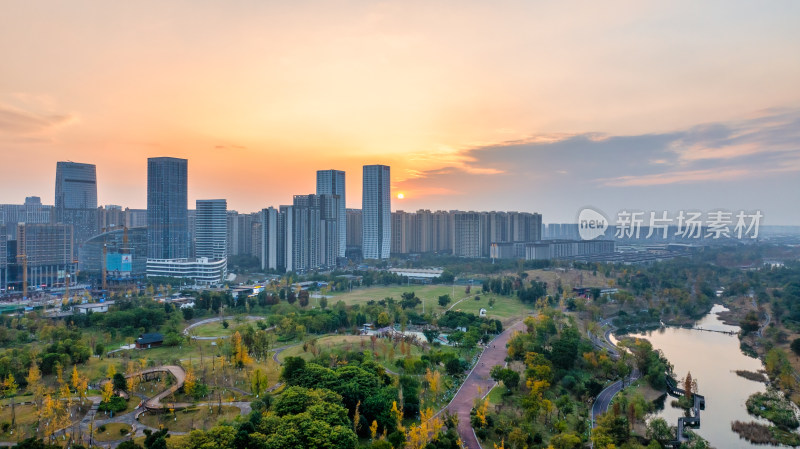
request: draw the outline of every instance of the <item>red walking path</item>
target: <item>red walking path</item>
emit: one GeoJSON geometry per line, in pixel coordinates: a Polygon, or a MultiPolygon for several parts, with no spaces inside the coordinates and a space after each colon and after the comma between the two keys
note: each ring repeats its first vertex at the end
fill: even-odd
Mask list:
{"type": "Polygon", "coordinates": [[[470,412],[473,407],[475,399],[486,395],[495,384],[489,374],[492,367],[496,365],[504,365],[507,354],[506,345],[515,331],[520,331],[524,329],[524,324],[521,320],[509,327],[492,341],[483,352],[473,369],[450,403],[446,408],[452,413],[458,415],[458,434],[467,449],[482,449],[470,424],[470,412]]]}

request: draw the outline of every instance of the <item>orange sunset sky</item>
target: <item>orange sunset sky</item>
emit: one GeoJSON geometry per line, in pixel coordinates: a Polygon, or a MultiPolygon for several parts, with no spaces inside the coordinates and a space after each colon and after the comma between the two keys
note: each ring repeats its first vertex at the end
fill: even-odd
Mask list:
{"type": "Polygon", "coordinates": [[[99,203],[144,208],[147,156],[188,157],[190,208],[198,198],[227,198],[230,209],[247,212],[291,202],[291,195],[314,192],[315,170],[333,168],[347,171],[347,207],[360,207],[361,165],[378,163],[392,166],[393,191],[406,197],[393,202],[393,209],[463,209],[540,211],[546,222],[573,221],[577,209],[588,204],[610,211],[628,208],[659,210],[728,208],[764,211],[766,224],[800,224],[800,3],[792,1],[555,2],[547,1],[146,1],[0,1],[0,203],[21,203],[26,195],[37,195],[52,205],[56,161],[67,160],[97,164],[99,203]]]}

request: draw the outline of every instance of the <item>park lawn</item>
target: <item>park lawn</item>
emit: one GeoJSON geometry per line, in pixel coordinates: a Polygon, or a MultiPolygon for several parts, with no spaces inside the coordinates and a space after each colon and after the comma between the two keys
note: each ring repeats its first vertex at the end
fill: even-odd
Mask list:
{"type": "MultiPolygon", "coordinates": [[[[166,439],[166,443],[167,449],[183,449],[188,445],[188,441],[189,435],[169,435],[169,438],[166,439]]],[[[138,445],[143,447],[144,445],[145,436],[140,436],[133,439],[134,443],[138,444],[138,445]]]]}
{"type": "MultiPolygon", "coordinates": [[[[15,405],[16,429],[13,434],[9,432],[0,433],[0,441],[12,441],[21,440],[35,435],[35,429],[32,428],[37,420],[37,409],[31,404],[25,405],[15,405]]],[[[0,411],[0,422],[6,422],[11,423],[12,413],[11,406],[4,406],[0,411]]]]}
{"type": "Polygon", "coordinates": [[[533,312],[533,307],[520,301],[516,296],[501,296],[489,293],[484,293],[478,290],[473,294],[456,304],[451,304],[452,308],[449,310],[471,313],[478,315],[482,308],[487,310],[486,317],[490,319],[497,319],[505,323],[512,320],[524,318],[528,314],[533,312]],[[490,299],[494,299],[494,305],[490,307],[489,304],[490,299]],[[474,296],[479,296],[481,300],[475,301],[474,296]]]}
{"type": "Polygon", "coordinates": [[[146,412],[140,416],[139,421],[148,426],[157,429],[163,427],[167,428],[172,431],[181,432],[189,432],[195,429],[202,429],[206,430],[212,427],[222,420],[231,421],[242,413],[238,407],[223,405],[220,412],[217,405],[204,405],[182,410],[178,410],[173,413],[158,413],[146,412]]]}
{"type": "MultiPolygon", "coordinates": [[[[339,352],[372,350],[372,344],[369,336],[343,335],[331,335],[318,338],[316,343],[319,353],[332,352],[339,352]]],[[[399,343],[395,349],[395,357],[390,357],[392,345],[389,340],[379,337],[376,341],[375,351],[378,355],[375,360],[383,366],[394,372],[398,371],[395,361],[405,357],[401,353],[399,343]]],[[[304,350],[302,344],[283,350],[278,356],[279,359],[282,363],[286,358],[291,356],[300,357],[306,360],[311,360],[316,356],[309,350],[304,350]]],[[[411,357],[420,357],[423,352],[421,348],[415,345],[411,345],[411,357]]]]}
{"type": "MultiPolygon", "coordinates": [[[[532,307],[522,303],[516,296],[503,296],[482,292],[481,287],[472,287],[467,295],[465,286],[456,286],[454,290],[452,285],[407,285],[405,286],[385,286],[356,289],[351,292],[339,293],[327,302],[332,305],[341,300],[347,305],[364,304],[371,300],[378,301],[387,297],[400,301],[404,292],[414,292],[424,303],[426,312],[432,312],[440,315],[449,310],[478,314],[481,308],[487,308],[487,317],[500,320],[506,322],[525,315],[532,307]],[[446,307],[439,306],[438,297],[446,294],[451,296],[451,301],[446,307]],[[490,298],[495,298],[495,305],[490,308],[488,304],[490,298]],[[481,297],[480,301],[473,301],[476,295],[481,297]]],[[[422,313],[422,305],[415,307],[416,312],[422,313]]]]}
{"type": "Polygon", "coordinates": [[[497,405],[502,404],[503,400],[503,394],[506,389],[503,385],[498,384],[492,389],[488,395],[488,400],[491,405],[497,405]]]}
{"type": "Polygon", "coordinates": [[[229,337],[234,333],[234,329],[238,326],[232,321],[228,321],[229,325],[227,329],[222,325],[222,322],[216,322],[208,323],[195,327],[191,329],[192,335],[200,337],[229,337]]]}
{"type": "Polygon", "coordinates": [[[94,437],[97,441],[104,442],[124,439],[131,429],[130,425],[123,423],[110,423],[103,425],[106,431],[100,432],[99,430],[100,426],[97,426],[94,433],[94,437]]]}
{"type": "MultiPolygon", "coordinates": [[[[348,305],[365,304],[371,300],[377,301],[388,297],[392,297],[397,301],[401,301],[403,292],[413,292],[422,300],[424,300],[426,309],[429,307],[435,307],[431,310],[442,309],[438,304],[438,297],[447,294],[453,297],[453,289],[452,285],[423,285],[413,284],[400,286],[396,285],[360,288],[349,292],[334,293],[332,298],[328,300],[329,307],[335,304],[339,301],[343,301],[348,305]]],[[[456,286],[455,291],[455,295],[459,298],[463,297],[464,289],[462,286],[456,286]]]]}
{"type": "Polygon", "coordinates": [[[554,295],[557,293],[557,285],[560,280],[564,293],[571,293],[573,287],[586,287],[609,288],[609,280],[613,281],[613,279],[606,278],[601,271],[596,274],[592,271],[587,270],[569,269],[550,269],[548,270],[538,269],[525,271],[528,275],[526,280],[530,282],[534,280],[547,283],[547,290],[549,294],[554,295]]]}

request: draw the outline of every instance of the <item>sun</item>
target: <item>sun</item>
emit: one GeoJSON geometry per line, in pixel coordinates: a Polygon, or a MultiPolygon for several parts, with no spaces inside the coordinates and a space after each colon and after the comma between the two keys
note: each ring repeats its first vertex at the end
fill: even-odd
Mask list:
{"type": "Polygon", "coordinates": [[[404,197],[405,197],[403,193],[398,193],[397,196],[398,199],[404,199],[404,197]]]}

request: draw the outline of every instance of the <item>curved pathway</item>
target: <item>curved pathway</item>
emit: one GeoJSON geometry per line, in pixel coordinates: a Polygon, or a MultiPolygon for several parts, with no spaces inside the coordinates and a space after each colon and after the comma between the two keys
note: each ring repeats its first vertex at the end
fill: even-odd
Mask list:
{"type": "MultiPolygon", "coordinates": [[[[592,405],[591,414],[591,426],[593,429],[596,425],[596,418],[603,413],[607,412],[609,406],[615,395],[621,391],[625,386],[630,384],[639,379],[640,375],[638,369],[634,368],[629,376],[627,380],[623,379],[615,381],[600,392],[592,405]]],[[[589,338],[596,347],[607,350],[615,360],[619,358],[619,348],[611,341],[610,336],[613,329],[609,329],[604,332],[602,340],[588,331],[589,338]]],[[[603,326],[610,324],[610,318],[599,323],[603,326]]]]}
{"type": "Polygon", "coordinates": [[[467,449],[481,449],[481,446],[472,428],[470,421],[470,412],[473,407],[476,398],[485,396],[496,383],[489,375],[491,368],[496,365],[503,365],[507,356],[506,345],[514,332],[524,329],[523,321],[518,321],[506,329],[487,345],[485,349],[452,400],[445,408],[454,414],[458,415],[458,432],[467,449]]]}

